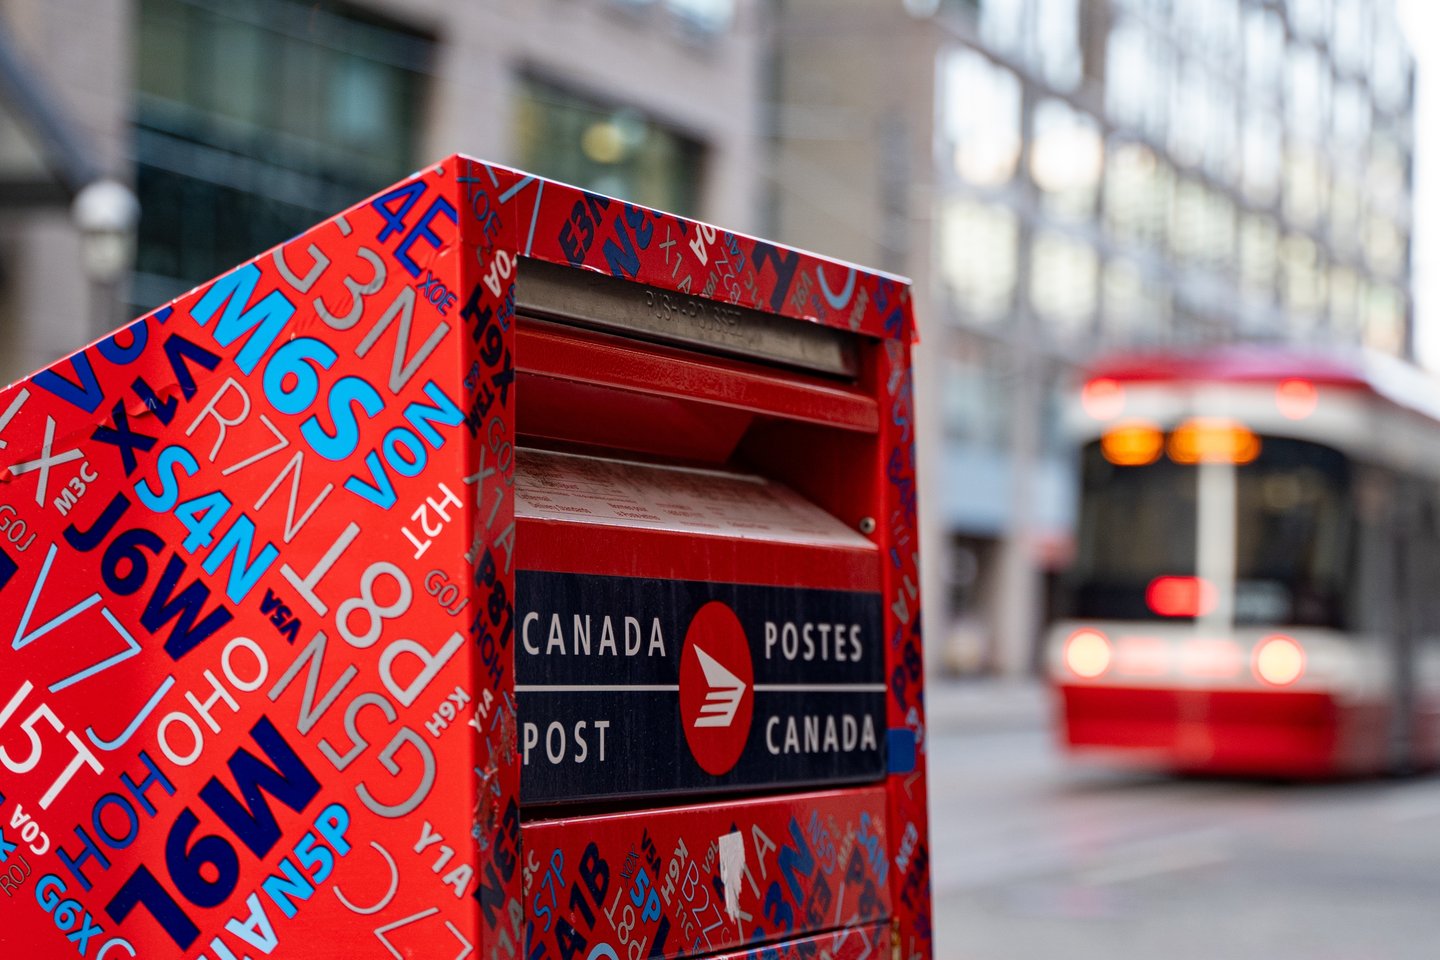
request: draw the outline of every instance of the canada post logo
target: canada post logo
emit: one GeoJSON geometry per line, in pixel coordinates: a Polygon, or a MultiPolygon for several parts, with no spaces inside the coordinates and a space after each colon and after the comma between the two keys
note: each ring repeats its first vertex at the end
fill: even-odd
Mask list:
{"type": "Polygon", "coordinates": [[[749,736],[754,706],[754,673],[748,641],[736,613],[722,601],[712,600],[701,607],[692,619],[685,636],[679,676],[680,713],[686,741],[694,759],[709,774],[718,776],[728,773],[741,757],[749,736]]]}

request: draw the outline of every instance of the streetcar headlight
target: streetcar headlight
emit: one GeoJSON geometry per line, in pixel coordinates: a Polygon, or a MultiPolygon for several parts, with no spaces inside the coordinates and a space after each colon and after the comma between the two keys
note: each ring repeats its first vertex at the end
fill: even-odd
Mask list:
{"type": "Polygon", "coordinates": [[[1123,386],[1117,381],[1107,378],[1099,378],[1087,382],[1081,390],[1081,408],[1093,419],[1103,421],[1111,420],[1117,417],[1123,412],[1125,405],[1125,392],[1123,386]]]}
{"type": "Polygon", "coordinates": [[[1276,387],[1276,404],[1281,414],[1291,420],[1302,420],[1313,414],[1318,405],[1318,391],[1314,383],[1305,379],[1292,378],[1281,381],[1276,387]]]}
{"type": "Polygon", "coordinates": [[[1257,677],[1263,681],[1274,686],[1284,686],[1295,682],[1303,675],[1305,667],[1305,657],[1303,649],[1294,639],[1283,635],[1273,635],[1263,639],[1256,648],[1254,655],[1254,670],[1257,677]]]}
{"type": "Polygon", "coordinates": [[[1065,664],[1072,673],[1084,679],[1092,679],[1103,675],[1111,664],[1112,656],[1111,646],[1106,636],[1098,630],[1086,628],[1073,632],[1065,643],[1064,654],[1065,664]]]}

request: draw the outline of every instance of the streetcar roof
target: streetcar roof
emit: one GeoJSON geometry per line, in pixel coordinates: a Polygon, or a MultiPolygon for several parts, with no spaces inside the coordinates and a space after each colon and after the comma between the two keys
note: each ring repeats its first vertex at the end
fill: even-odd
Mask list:
{"type": "Polygon", "coordinates": [[[1196,349],[1187,352],[1171,351],[1123,353],[1097,359],[1086,370],[1087,380],[1106,379],[1124,383],[1221,383],[1250,384],[1302,379],[1319,386],[1341,387],[1369,392],[1392,403],[1440,421],[1440,381],[1412,365],[1386,354],[1358,349],[1343,351],[1275,345],[1250,344],[1196,349]]]}

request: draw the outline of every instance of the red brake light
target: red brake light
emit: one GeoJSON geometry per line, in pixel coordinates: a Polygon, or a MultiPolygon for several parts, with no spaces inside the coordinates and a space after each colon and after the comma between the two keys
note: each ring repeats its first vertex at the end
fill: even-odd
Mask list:
{"type": "Polygon", "coordinates": [[[1162,576],[1151,581],[1146,590],[1146,601],[1151,611],[1160,616],[1171,617],[1199,617],[1207,614],[1214,609],[1217,597],[1215,587],[1204,578],[1189,576],[1162,576]]]}
{"type": "Polygon", "coordinates": [[[1305,668],[1305,657],[1303,649],[1293,638],[1283,635],[1273,635],[1263,639],[1256,647],[1253,665],[1256,676],[1263,681],[1274,686],[1284,686],[1295,682],[1303,675],[1305,668]]]}
{"type": "Polygon", "coordinates": [[[1109,667],[1112,659],[1110,643],[1104,634],[1097,630],[1086,628],[1073,632],[1066,642],[1064,650],[1064,660],[1067,667],[1077,676],[1087,679],[1094,679],[1104,674],[1109,667]]]}

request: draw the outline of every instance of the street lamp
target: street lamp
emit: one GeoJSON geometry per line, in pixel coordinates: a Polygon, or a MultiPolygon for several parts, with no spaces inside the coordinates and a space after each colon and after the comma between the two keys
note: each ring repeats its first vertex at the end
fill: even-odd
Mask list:
{"type": "Polygon", "coordinates": [[[72,217],[81,235],[81,255],[82,267],[91,285],[92,311],[99,333],[107,332],[117,324],[113,314],[120,284],[130,269],[135,255],[136,231],[141,207],[131,189],[112,179],[103,178],[89,182],[76,196],[72,206],[72,217]]]}

